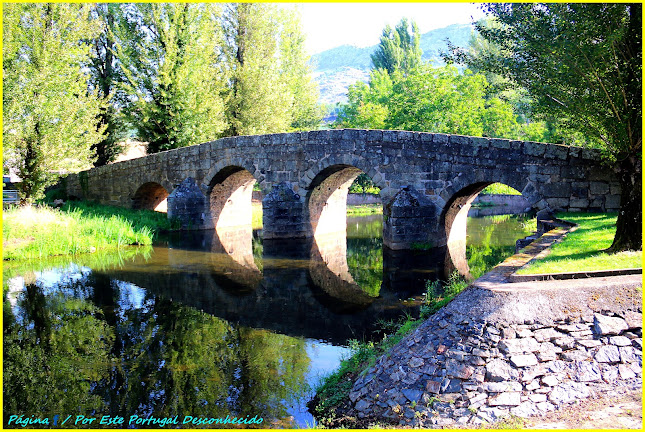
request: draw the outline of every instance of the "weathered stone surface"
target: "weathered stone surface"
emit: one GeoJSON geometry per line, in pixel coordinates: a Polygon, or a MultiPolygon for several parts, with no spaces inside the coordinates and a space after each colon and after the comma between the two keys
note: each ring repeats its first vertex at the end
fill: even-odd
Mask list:
{"type": "Polygon", "coordinates": [[[424,363],[423,359],[416,357],[414,357],[410,359],[409,363],[410,367],[414,368],[418,368],[424,365],[424,363]]]}
{"type": "Polygon", "coordinates": [[[503,392],[505,393],[500,393],[490,397],[489,396],[488,403],[489,406],[515,406],[520,405],[521,401],[520,398],[522,393],[518,392],[503,392]]]}
{"type": "Polygon", "coordinates": [[[538,415],[540,411],[538,409],[534,403],[529,401],[526,401],[515,407],[510,410],[511,414],[519,417],[526,418],[531,416],[538,415]]]}
{"type": "Polygon", "coordinates": [[[474,370],[471,366],[464,365],[450,358],[446,363],[446,373],[448,377],[451,377],[463,379],[467,379],[473,374],[474,370]]]}
{"type": "Polygon", "coordinates": [[[622,318],[614,317],[609,317],[604,315],[598,314],[594,314],[594,332],[599,335],[617,335],[621,332],[628,329],[629,327],[626,322],[622,318]]]}
{"type": "Polygon", "coordinates": [[[631,340],[628,338],[624,336],[614,336],[609,338],[609,343],[620,347],[629,346],[631,346],[631,340]]]}
{"type": "Polygon", "coordinates": [[[600,347],[596,353],[594,357],[595,360],[600,363],[615,363],[620,361],[620,356],[619,351],[617,347],[612,345],[606,345],[600,347]]]}
{"type": "Polygon", "coordinates": [[[634,311],[625,311],[622,315],[629,329],[641,329],[642,327],[643,319],[642,314],[634,311]]]}
{"type": "Polygon", "coordinates": [[[510,365],[504,361],[500,359],[492,359],[486,366],[486,378],[490,381],[496,382],[503,381],[507,381],[513,378],[513,373],[512,369],[510,365]]]}
{"type": "Polygon", "coordinates": [[[602,344],[599,340],[591,339],[588,339],[584,340],[578,340],[577,343],[582,346],[586,348],[592,348],[600,346],[602,344]]]}
{"type": "Polygon", "coordinates": [[[623,363],[629,363],[637,361],[636,357],[635,352],[633,347],[629,346],[620,346],[619,349],[620,361],[623,363]]]}
{"type": "Polygon", "coordinates": [[[551,387],[555,386],[559,383],[559,379],[556,376],[550,375],[541,378],[541,382],[545,385],[551,387]]]}
{"type": "Polygon", "coordinates": [[[630,367],[624,364],[619,364],[618,366],[618,370],[620,377],[620,378],[625,380],[634,378],[636,375],[630,367]]]}
{"type": "Polygon", "coordinates": [[[582,361],[587,360],[590,356],[588,352],[586,350],[582,349],[577,349],[568,351],[562,353],[562,357],[564,360],[571,361],[582,361]]]}
{"type": "Polygon", "coordinates": [[[429,393],[437,394],[440,392],[441,386],[441,382],[432,380],[427,380],[426,383],[426,391],[429,393]]]}
{"type": "Polygon", "coordinates": [[[554,388],[549,395],[549,401],[558,406],[564,404],[568,404],[577,401],[577,400],[587,398],[590,394],[588,389],[583,383],[563,383],[554,388]]]}
{"type": "Polygon", "coordinates": [[[517,392],[522,391],[522,386],[519,382],[515,381],[506,381],[502,382],[487,382],[483,383],[481,387],[482,387],[484,391],[491,393],[517,392]]]}
{"type": "Polygon", "coordinates": [[[541,345],[533,338],[524,338],[522,339],[505,339],[499,342],[499,347],[501,351],[507,354],[521,354],[535,352],[539,351],[541,345]]]}
{"type": "Polygon", "coordinates": [[[555,330],[549,326],[548,328],[540,329],[533,332],[533,337],[539,342],[545,342],[560,338],[564,336],[564,334],[555,330]]]}
{"type": "Polygon", "coordinates": [[[597,363],[593,362],[580,361],[576,361],[573,370],[574,379],[579,382],[583,382],[602,381],[602,376],[601,371],[597,363]]]}
{"type": "Polygon", "coordinates": [[[401,392],[408,400],[412,402],[416,402],[420,400],[423,393],[421,390],[413,389],[402,389],[401,392]]]}
{"type": "Polygon", "coordinates": [[[523,367],[532,366],[538,364],[538,360],[534,354],[527,354],[525,355],[515,355],[510,357],[510,361],[513,366],[518,367],[523,367]]]}

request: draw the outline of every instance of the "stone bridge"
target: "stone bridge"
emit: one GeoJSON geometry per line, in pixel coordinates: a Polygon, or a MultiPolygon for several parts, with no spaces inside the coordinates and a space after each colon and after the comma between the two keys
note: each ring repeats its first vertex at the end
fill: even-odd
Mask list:
{"type": "Polygon", "coordinates": [[[219,233],[251,229],[251,191],[257,181],[263,193],[263,234],[265,239],[312,237],[345,230],[346,199],[349,186],[360,173],[365,172],[380,189],[384,210],[383,244],[392,249],[408,249],[421,244],[432,246],[459,244],[465,241],[466,217],[471,202],[482,189],[491,183],[500,182],[518,189],[536,211],[616,211],[619,206],[620,187],[611,170],[600,164],[600,153],[594,150],[540,143],[420,132],[345,129],[223,138],[212,142],[168,151],[105,166],[68,176],[64,183],[69,196],[125,207],[163,210],[166,205],[169,217],[176,217],[189,229],[215,229],[219,233]]]}

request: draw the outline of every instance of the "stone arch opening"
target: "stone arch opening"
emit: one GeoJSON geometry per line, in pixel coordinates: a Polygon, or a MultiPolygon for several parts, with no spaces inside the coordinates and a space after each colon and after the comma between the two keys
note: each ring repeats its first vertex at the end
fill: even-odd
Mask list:
{"type": "Polygon", "coordinates": [[[516,189],[509,185],[489,181],[473,183],[459,190],[447,202],[441,215],[440,224],[445,229],[446,249],[446,260],[445,264],[446,276],[456,271],[462,276],[468,279],[473,279],[467,259],[467,243],[468,237],[467,228],[469,216],[490,216],[504,214],[516,214],[531,211],[534,205],[516,189]],[[492,185],[508,191],[514,199],[498,199],[499,195],[479,195],[482,191],[492,185]],[[478,198],[483,208],[474,210],[472,206],[478,198]],[[488,211],[497,206],[501,211],[488,211]]]}
{"type": "Polygon", "coordinates": [[[135,193],[132,202],[132,209],[146,209],[164,213],[167,213],[167,200],[169,193],[163,186],[155,182],[147,182],[140,186],[135,193]]]}
{"type": "Polygon", "coordinates": [[[316,175],[310,184],[307,196],[307,205],[312,232],[314,237],[322,235],[346,231],[347,199],[350,187],[354,181],[364,171],[351,165],[338,164],[325,168],[316,175]]]}
{"type": "Polygon", "coordinates": [[[237,166],[229,166],[219,171],[212,179],[209,185],[209,195],[210,211],[214,228],[218,229],[251,226],[252,218],[252,193],[253,187],[256,181],[252,174],[244,168],[237,166]]]}

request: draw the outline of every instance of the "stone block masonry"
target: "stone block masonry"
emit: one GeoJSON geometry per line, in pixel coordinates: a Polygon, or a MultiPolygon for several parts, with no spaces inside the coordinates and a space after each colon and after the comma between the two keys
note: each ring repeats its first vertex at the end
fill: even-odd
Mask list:
{"type": "Polygon", "coordinates": [[[620,188],[612,171],[602,164],[599,151],[557,145],[463,136],[402,131],[358,130],[345,129],[223,138],[219,140],[116,163],[69,176],[65,184],[69,196],[130,208],[154,208],[169,195],[168,214],[179,215],[185,229],[218,228],[250,220],[250,191],[256,182],[263,193],[264,235],[268,238],[305,238],[343,226],[346,195],[350,184],[362,172],[367,173],[381,190],[381,201],[385,209],[384,244],[392,249],[409,249],[416,243],[442,246],[450,241],[461,242],[465,233],[464,225],[467,211],[476,194],[490,183],[501,182],[521,191],[529,207],[539,211],[616,211],[619,205],[620,188]]]}
{"type": "Polygon", "coordinates": [[[588,296],[589,303],[575,304],[572,299],[580,300],[580,293],[569,293],[564,285],[563,292],[556,293],[543,290],[498,293],[471,287],[405,338],[354,383],[345,407],[348,416],[401,426],[428,427],[460,427],[491,423],[508,416],[528,417],[549,412],[582,399],[618,389],[640,389],[642,385],[642,316],[640,312],[639,292],[634,287],[586,289],[582,296],[588,296]],[[541,314],[539,309],[545,302],[553,304],[547,313],[541,314]]]}

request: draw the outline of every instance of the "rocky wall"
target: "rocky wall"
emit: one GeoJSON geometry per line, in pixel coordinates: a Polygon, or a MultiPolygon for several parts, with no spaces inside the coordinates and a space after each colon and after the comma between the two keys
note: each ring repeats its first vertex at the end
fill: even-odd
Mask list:
{"type": "Polygon", "coordinates": [[[549,293],[523,293],[503,294],[506,310],[492,310],[489,305],[499,304],[494,293],[471,288],[460,295],[461,299],[438,312],[396,346],[355,382],[347,402],[350,415],[366,421],[423,427],[454,427],[489,423],[512,415],[522,417],[538,415],[615,388],[642,388],[642,316],[639,310],[639,292],[624,288],[608,292],[588,290],[591,296],[615,295],[606,301],[597,297],[596,312],[585,304],[573,309],[569,300],[556,300],[554,310],[562,319],[552,319],[553,312],[541,319],[528,304],[549,293]]]}

